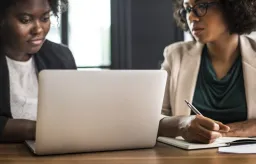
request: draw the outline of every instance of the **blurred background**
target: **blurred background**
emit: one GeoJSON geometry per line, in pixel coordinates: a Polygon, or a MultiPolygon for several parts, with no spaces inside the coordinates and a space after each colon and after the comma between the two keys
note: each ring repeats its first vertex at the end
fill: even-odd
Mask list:
{"type": "MultiPolygon", "coordinates": [[[[163,51],[166,46],[175,42],[182,41],[187,41],[191,40],[191,36],[187,33],[185,33],[177,27],[173,18],[173,11],[172,0],[69,0],[68,10],[58,17],[60,18],[52,17],[52,25],[51,30],[47,36],[49,40],[67,45],[72,51],[79,69],[86,69],[90,68],[97,69],[159,69],[163,59],[163,51]]],[[[256,38],[254,33],[249,36],[256,38]]]]}

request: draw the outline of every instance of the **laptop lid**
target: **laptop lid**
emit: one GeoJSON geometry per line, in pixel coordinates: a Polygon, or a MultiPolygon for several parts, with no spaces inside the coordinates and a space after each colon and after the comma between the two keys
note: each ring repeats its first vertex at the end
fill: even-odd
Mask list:
{"type": "Polygon", "coordinates": [[[85,152],[113,150],[144,148],[149,148],[155,146],[166,82],[167,74],[164,70],[137,71],[133,70],[125,71],[115,70],[117,71],[85,71],[63,70],[44,70],[39,75],[39,86],[38,109],[36,137],[36,143],[35,148],[36,154],[55,154],[85,152]]]}

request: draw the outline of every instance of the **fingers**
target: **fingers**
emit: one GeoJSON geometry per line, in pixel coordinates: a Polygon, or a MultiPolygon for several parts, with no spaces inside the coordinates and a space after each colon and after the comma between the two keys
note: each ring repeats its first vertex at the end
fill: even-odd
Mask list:
{"type": "Polygon", "coordinates": [[[210,140],[214,140],[222,136],[221,133],[214,131],[209,130],[202,126],[198,124],[197,127],[196,129],[195,127],[195,129],[197,133],[198,134],[205,137],[206,138],[210,140]]]}
{"type": "Polygon", "coordinates": [[[192,142],[202,143],[207,144],[213,143],[216,139],[211,139],[205,138],[205,137],[198,134],[193,136],[195,137],[192,142]]]}
{"type": "Polygon", "coordinates": [[[218,121],[213,120],[209,118],[201,116],[197,116],[198,121],[200,124],[202,126],[209,130],[214,131],[224,132],[228,132],[230,129],[230,127],[218,121]]]}
{"type": "Polygon", "coordinates": [[[219,131],[220,129],[220,125],[214,121],[210,119],[203,116],[198,115],[196,118],[199,124],[207,129],[211,131],[219,131]]]}
{"type": "MultiPolygon", "coordinates": [[[[226,132],[222,133],[222,137],[237,137],[237,135],[235,131],[228,131],[230,132],[226,132]]],[[[247,136],[238,136],[241,137],[249,137],[247,136]]]]}
{"type": "Polygon", "coordinates": [[[195,127],[192,126],[187,129],[187,132],[185,136],[183,136],[184,139],[190,142],[203,143],[208,144],[213,142],[222,135],[217,132],[214,132],[212,135],[211,132],[198,125],[199,126],[195,127]],[[200,130],[200,132],[198,132],[198,130],[199,128],[200,130]],[[201,127],[202,129],[200,129],[201,127]]]}
{"type": "MultiPolygon", "coordinates": [[[[196,118],[191,124],[189,129],[187,130],[190,132],[196,134],[198,134],[206,138],[207,139],[211,140],[216,139],[220,137],[221,137],[221,133],[220,133],[216,131],[210,130],[201,125],[199,121],[198,122],[196,118]]],[[[212,129],[214,129],[214,124],[216,123],[212,123],[212,129]]],[[[210,122],[209,125],[210,127],[210,122]]]]}
{"type": "Polygon", "coordinates": [[[230,135],[232,135],[230,131],[230,130],[229,126],[225,125],[222,123],[200,115],[197,115],[188,125],[185,129],[186,129],[186,135],[183,136],[186,140],[191,142],[207,143],[211,143],[213,142],[224,135],[225,136],[229,134],[230,135]]]}
{"type": "Polygon", "coordinates": [[[201,116],[196,116],[196,118],[190,122],[192,123],[187,127],[187,131],[186,140],[195,142],[204,143],[211,143],[215,141],[218,138],[222,136],[222,134],[217,131],[220,129],[219,123],[218,125],[215,121],[214,121],[208,118],[201,116]]]}
{"type": "Polygon", "coordinates": [[[219,126],[220,127],[219,132],[229,132],[231,128],[229,126],[225,125],[222,123],[218,121],[215,121],[219,126]]]}

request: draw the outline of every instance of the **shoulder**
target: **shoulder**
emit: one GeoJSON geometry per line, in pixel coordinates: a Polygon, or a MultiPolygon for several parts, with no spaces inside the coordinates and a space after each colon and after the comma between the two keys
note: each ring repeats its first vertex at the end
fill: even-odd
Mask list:
{"type": "Polygon", "coordinates": [[[56,54],[60,54],[60,52],[66,54],[71,54],[71,52],[67,46],[62,44],[55,43],[51,41],[47,40],[46,39],[40,51],[45,51],[43,52],[47,51],[49,52],[58,55],[56,54]]]}
{"type": "Polygon", "coordinates": [[[256,39],[248,36],[242,35],[244,36],[240,36],[240,40],[242,48],[250,48],[254,50],[256,53],[256,39]]]}
{"type": "Polygon", "coordinates": [[[44,60],[48,65],[52,65],[55,67],[61,67],[58,65],[60,65],[64,68],[75,68],[75,61],[72,53],[69,48],[65,45],[52,42],[53,41],[46,40],[38,53],[38,54],[42,60],[44,60]]]}
{"type": "Polygon", "coordinates": [[[195,46],[197,42],[195,41],[189,41],[187,42],[178,42],[171,44],[166,47],[167,50],[173,50],[171,51],[176,50],[174,51],[183,50],[188,50],[192,48],[194,47],[192,46],[195,46]]]}
{"type": "Polygon", "coordinates": [[[200,44],[195,41],[191,41],[187,42],[178,42],[170,45],[166,47],[165,46],[164,52],[164,56],[165,60],[172,60],[174,58],[183,58],[181,57],[189,52],[198,44],[200,44]]]}

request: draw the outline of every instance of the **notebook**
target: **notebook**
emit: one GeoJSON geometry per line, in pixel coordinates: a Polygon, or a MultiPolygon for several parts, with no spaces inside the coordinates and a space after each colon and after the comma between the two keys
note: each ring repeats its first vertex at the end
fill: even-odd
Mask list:
{"type": "Polygon", "coordinates": [[[191,143],[190,143],[186,141],[181,137],[173,138],[162,137],[158,137],[157,141],[160,142],[170,145],[187,150],[205,149],[223,147],[239,145],[252,144],[256,144],[256,138],[250,138],[232,137],[223,137],[219,138],[213,143],[209,144],[191,143]]]}
{"type": "Polygon", "coordinates": [[[220,147],[218,150],[219,153],[225,153],[240,154],[256,154],[256,144],[245,144],[247,145],[242,145],[227,147],[220,147]]]}

